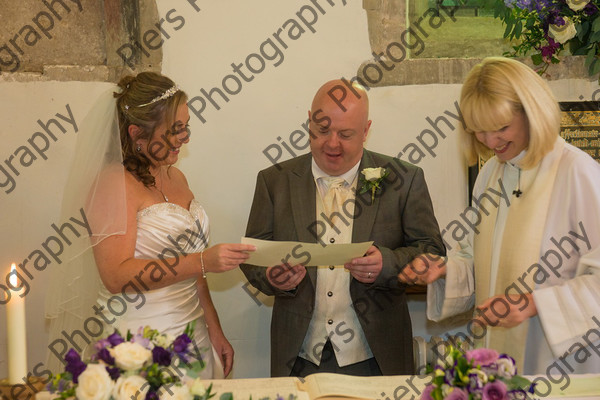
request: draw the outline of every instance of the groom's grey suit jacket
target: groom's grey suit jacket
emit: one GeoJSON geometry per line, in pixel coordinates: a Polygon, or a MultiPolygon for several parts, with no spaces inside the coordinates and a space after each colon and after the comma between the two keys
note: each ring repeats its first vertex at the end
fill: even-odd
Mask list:
{"type": "MultiPolygon", "coordinates": [[[[416,255],[426,252],[444,255],[445,251],[422,170],[415,166],[387,156],[364,150],[359,170],[371,167],[386,167],[391,173],[382,183],[383,187],[371,205],[371,192],[356,196],[352,242],[373,241],[383,255],[383,269],[373,284],[366,284],[351,278],[350,291],[352,301],[372,352],[384,375],[413,374],[412,327],[407,305],[404,285],[398,282],[397,275],[416,255]]],[[[312,157],[310,153],[264,169],[258,174],[256,188],[246,233],[248,237],[278,241],[318,242],[315,232],[316,210],[316,186],[311,170],[312,157]]],[[[266,268],[243,264],[241,268],[250,283],[264,293],[275,296],[271,326],[271,376],[289,376],[306,334],[315,307],[316,267],[307,265],[307,274],[295,290],[287,292],[273,287],[266,278],[266,268]]],[[[300,257],[301,249],[288,260],[294,265],[294,256],[300,257]]],[[[341,330],[342,338],[347,340],[352,336],[341,330]]]]}

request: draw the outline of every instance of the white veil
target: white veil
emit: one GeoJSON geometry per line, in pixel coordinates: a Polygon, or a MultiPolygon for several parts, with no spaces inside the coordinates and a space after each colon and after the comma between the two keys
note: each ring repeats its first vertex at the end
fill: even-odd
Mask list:
{"type": "Polygon", "coordinates": [[[121,89],[113,85],[99,97],[82,122],[78,134],[73,162],[65,188],[61,210],[61,221],[67,221],[72,217],[88,222],[90,235],[82,235],[65,248],[65,262],[53,265],[50,270],[50,280],[47,291],[45,311],[49,335],[47,366],[53,373],[61,372],[63,368],[63,360],[56,353],[64,354],[72,345],[67,337],[71,337],[78,347],[82,349],[99,339],[99,327],[97,321],[103,322],[93,309],[99,289],[102,285],[93,255],[93,246],[111,235],[125,234],[126,228],[126,206],[124,172],[122,164],[122,154],[116,103],[113,92],[121,89]],[[77,330],[83,334],[73,335],[77,330]]]}

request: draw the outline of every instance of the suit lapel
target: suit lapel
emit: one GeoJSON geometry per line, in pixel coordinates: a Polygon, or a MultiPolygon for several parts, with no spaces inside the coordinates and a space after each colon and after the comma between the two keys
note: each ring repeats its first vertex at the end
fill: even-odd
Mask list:
{"type": "MultiPolygon", "coordinates": [[[[311,170],[312,157],[307,157],[305,161],[301,163],[293,170],[289,174],[289,178],[292,212],[295,228],[299,242],[316,243],[316,239],[309,229],[313,227],[316,221],[316,187],[311,170]]],[[[308,267],[307,271],[314,288],[316,286],[316,267],[308,267]]]]}
{"type": "Polygon", "coordinates": [[[375,163],[370,153],[365,148],[359,169],[358,176],[355,211],[355,217],[353,223],[353,229],[352,242],[355,243],[369,241],[377,213],[380,203],[380,197],[376,196],[372,205],[371,202],[371,193],[367,192],[361,195],[359,193],[361,186],[362,188],[361,179],[362,176],[361,171],[365,168],[371,168],[378,167],[375,163]]]}
{"type": "Polygon", "coordinates": [[[315,222],[316,212],[316,207],[315,203],[316,197],[316,190],[314,180],[310,168],[312,158],[308,157],[303,163],[289,173],[289,177],[292,212],[295,228],[299,242],[305,242],[316,243],[315,237],[310,233],[309,228],[315,222]]]}

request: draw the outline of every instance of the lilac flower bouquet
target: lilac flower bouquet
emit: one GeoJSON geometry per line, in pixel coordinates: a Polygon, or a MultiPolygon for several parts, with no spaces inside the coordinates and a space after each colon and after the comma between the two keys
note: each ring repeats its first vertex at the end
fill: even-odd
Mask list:
{"type": "MultiPolygon", "coordinates": [[[[95,352],[88,363],[82,361],[81,357],[74,349],[70,349],[65,356],[65,372],[55,375],[48,386],[48,390],[56,395],[57,399],[65,400],[72,397],[81,400],[159,400],[170,399],[207,400],[215,395],[211,393],[211,385],[206,390],[200,379],[187,376],[196,374],[204,368],[200,352],[192,342],[193,334],[192,325],[188,325],[184,333],[176,337],[160,333],[148,327],[140,328],[135,335],[130,332],[123,336],[117,331],[108,337],[97,342],[94,347],[95,352]]],[[[233,398],[229,392],[224,398],[233,398]]]]}
{"type": "Polygon", "coordinates": [[[572,55],[586,55],[586,64],[590,76],[600,72],[599,49],[600,35],[600,14],[598,10],[599,0],[491,0],[494,8],[494,16],[501,19],[506,26],[504,37],[512,40],[516,39],[517,44],[513,46],[513,52],[506,53],[507,56],[531,56],[533,63],[541,67],[538,72],[544,73],[550,64],[559,62],[558,55],[568,45],[572,55]]]}
{"type": "Polygon", "coordinates": [[[477,349],[464,352],[450,346],[448,357],[433,368],[434,375],[431,383],[424,390],[421,400],[503,400],[526,399],[528,392],[533,394],[533,384],[526,378],[516,375],[516,368],[514,359],[504,354],[500,355],[494,350],[488,349],[477,349]]]}

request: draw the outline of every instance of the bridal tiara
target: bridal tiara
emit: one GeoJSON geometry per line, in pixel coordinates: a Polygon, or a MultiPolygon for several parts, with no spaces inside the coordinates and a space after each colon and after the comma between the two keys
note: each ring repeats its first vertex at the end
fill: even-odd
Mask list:
{"type": "MultiPolygon", "coordinates": [[[[174,85],[163,93],[162,95],[156,97],[149,102],[144,104],[138,105],[132,107],[142,107],[150,105],[157,102],[168,98],[172,96],[181,89],[176,85],[174,85]]],[[[127,110],[130,108],[127,104],[123,107],[127,110]]]]}

